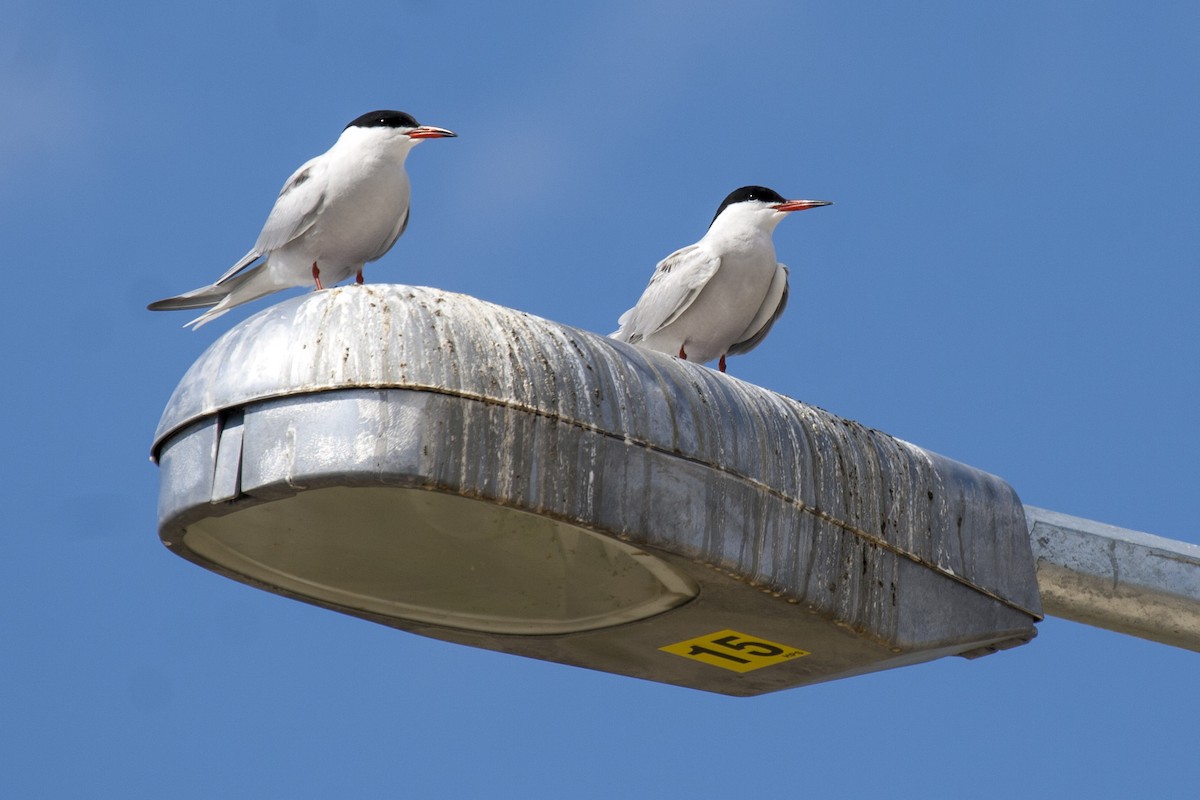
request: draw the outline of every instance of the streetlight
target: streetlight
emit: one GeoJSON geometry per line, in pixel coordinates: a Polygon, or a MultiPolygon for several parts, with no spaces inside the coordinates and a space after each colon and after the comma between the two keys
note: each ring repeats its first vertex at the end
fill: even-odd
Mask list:
{"type": "Polygon", "coordinates": [[[197,360],[176,388],[156,432],[152,455],[161,465],[159,536],[177,554],[230,578],[323,607],[449,641],[733,695],[751,695],[955,655],[974,657],[1030,641],[1042,612],[1025,508],[1003,480],[871,429],[719,373],[462,295],[421,288],[379,284],[316,292],[269,308],[230,330],[197,360]]]}

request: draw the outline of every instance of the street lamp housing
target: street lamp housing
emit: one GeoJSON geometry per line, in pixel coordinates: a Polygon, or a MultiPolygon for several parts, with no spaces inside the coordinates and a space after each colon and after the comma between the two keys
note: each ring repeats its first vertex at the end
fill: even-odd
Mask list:
{"type": "Polygon", "coordinates": [[[159,535],[173,552],[222,575],[305,602],[443,640],[732,695],[751,695],[954,655],[976,656],[1030,641],[1041,612],[1023,507],[1011,487],[996,477],[727,375],[466,296],[418,287],[367,284],[317,292],[270,307],[223,334],[191,367],[170,399],[155,436],[152,456],[160,463],[159,535]]]}

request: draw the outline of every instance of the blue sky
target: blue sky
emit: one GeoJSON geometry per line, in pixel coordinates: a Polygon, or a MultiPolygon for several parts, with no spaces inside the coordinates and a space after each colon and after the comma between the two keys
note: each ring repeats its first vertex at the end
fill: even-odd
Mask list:
{"type": "Polygon", "coordinates": [[[171,389],[209,342],[274,299],[237,310],[194,334],[180,328],[188,315],[145,313],[146,302],[212,281],[252,244],[280,185],[297,165],[328,148],[346,122],[372,108],[399,108],[461,137],[423,144],[409,159],[414,219],[399,245],[367,271],[367,281],[441,286],[601,333],[611,331],[663,255],[700,237],[721,198],[748,182],[837,205],[784,221],[774,239],[792,274],[792,303],[762,347],[729,363],[733,374],[1005,477],[1028,503],[1196,543],[1200,263],[1200,7],[1192,3],[410,3],[100,4],[7,0],[0,40],[0,236],[11,281],[2,327],[9,371],[0,598],[1,795],[14,797],[419,796],[629,797],[740,796],[751,789],[810,796],[1183,797],[1195,792],[1196,654],[1050,618],[1032,645],[976,661],[950,660],[751,699],[727,698],[426,640],[266,594],[210,574],[166,552],[156,537],[157,469],[147,459],[151,436],[171,389]]]}

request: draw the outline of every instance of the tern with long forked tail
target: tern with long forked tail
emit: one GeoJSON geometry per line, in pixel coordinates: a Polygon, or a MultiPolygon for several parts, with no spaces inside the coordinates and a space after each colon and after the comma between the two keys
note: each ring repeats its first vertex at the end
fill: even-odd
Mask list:
{"type": "Polygon", "coordinates": [[[386,254],[405,230],[410,217],[410,182],[403,166],[410,150],[424,139],[457,136],[449,130],[419,124],[411,115],[395,110],[377,110],[363,115],[350,122],[329,150],[305,163],[286,181],[253,248],[214,283],[149,305],[149,310],[210,309],[187,324],[195,329],[239,305],[280,290],[311,284],[320,290],[355,275],[358,283],[363,283],[362,267],[386,254]]]}
{"type": "Polygon", "coordinates": [[[832,204],[825,200],[788,200],[767,187],[746,185],[730,193],[719,207],[703,239],[661,260],[637,304],[620,316],[618,329],[611,338],[703,363],[719,358],[719,370],[726,372],[726,356],[747,352],[760,344],[788,303],[788,268],[777,262],[772,236],[775,227],[788,213],[832,204]]]}

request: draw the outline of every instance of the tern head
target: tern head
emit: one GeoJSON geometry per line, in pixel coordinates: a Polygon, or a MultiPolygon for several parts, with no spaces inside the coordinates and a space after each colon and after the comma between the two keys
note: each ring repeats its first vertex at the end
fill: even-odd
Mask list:
{"type": "Polygon", "coordinates": [[[405,143],[411,148],[424,139],[434,138],[457,137],[455,133],[449,130],[432,126],[420,125],[414,117],[402,111],[390,110],[375,110],[362,115],[350,122],[344,129],[344,133],[352,130],[405,143]]]}
{"type": "Polygon", "coordinates": [[[744,186],[733,191],[724,199],[713,218],[710,228],[724,215],[732,222],[755,225],[770,232],[790,212],[831,205],[831,201],[813,200],[788,200],[771,189],[761,186],[744,186]]]}

